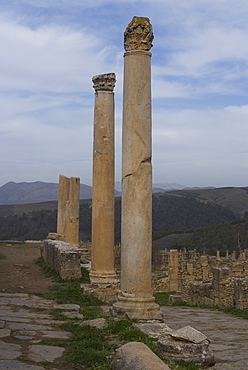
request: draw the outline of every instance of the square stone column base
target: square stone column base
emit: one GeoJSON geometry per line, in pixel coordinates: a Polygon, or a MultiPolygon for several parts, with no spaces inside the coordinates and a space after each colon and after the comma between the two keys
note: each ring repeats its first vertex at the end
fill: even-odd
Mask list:
{"type": "Polygon", "coordinates": [[[119,293],[117,302],[112,305],[111,312],[112,316],[121,318],[126,319],[137,319],[143,321],[155,320],[163,322],[163,316],[161,311],[159,305],[155,303],[155,297],[143,298],[126,297],[119,293]]]}
{"type": "Polygon", "coordinates": [[[110,283],[106,282],[96,283],[86,284],[82,284],[81,287],[83,290],[85,295],[89,295],[94,297],[97,298],[103,302],[108,305],[112,305],[113,303],[117,301],[118,293],[120,288],[120,284],[118,280],[116,279],[115,281],[110,283]]]}

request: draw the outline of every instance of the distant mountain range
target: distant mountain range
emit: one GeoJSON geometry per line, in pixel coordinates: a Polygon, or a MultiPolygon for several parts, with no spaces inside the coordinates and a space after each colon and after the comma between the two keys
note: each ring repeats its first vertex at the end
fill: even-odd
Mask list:
{"type": "MultiPolygon", "coordinates": [[[[185,188],[186,187],[177,183],[153,183],[153,193],[166,191],[175,190],[180,190],[185,188]]],[[[120,192],[121,192],[121,182],[116,182],[115,185],[116,190],[120,192]]]]}
{"type": "MultiPolygon", "coordinates": [[[[23,204],[36,203],[50,201],[58,199],[58,183],[51,183],[43,182],[39,181],[30,183],[26,182],[16,183],[11,181],[0,187],[0,204],[4,205],[17,204],[23,204]]],[[[91,186],[80,184],[80,199],[90,199],[92,195],[92,190],[91,186]]]]}
{"type": "MultiPolygon", "coordinates": [[[[219,188],[186,188],[181,185],[174,183],[155,183],[153,186],[153,193],[159,196],[159,193],[164,193],[169,196],[173,196],[185,198],[191,198],[196,199],[202,203],[218,204],[232,211],[238,218],[243,217],[248,218],[248,187],[238,188],[233,187],[219,188]]],[[[21,182],[22,183],[8,182],[0,188],[0,203],[4,208],[8,205],[29,205],[37,203],[42,203],[46,202],[57,201],[58,197],[58,184],[38,181],[33,183],[21,182]]],[[[80,188],[80,200],[91,199],[92,195],[92,187],[81,183],[80,188]]],[[[121,196],[120,186],[116,182],[116,196],[121,196]]],[[[38,205],[35,207],[37,209],[38,205]]]]}
{"type": "MultiPolygon", "coordinates": [[[[51,183],[38,181],[29,183],[30,182],[23,182],[17,183],[12,181],[3,185],[0,189],[0,205],[24,204],[37,203],[51,201],[58,199],[58,183],[51,183]]],[[[153,183],[153,193],[157,193],[166,191],[179,190],[186,189],[185,186],[175,183],[153,183]]],[[[92,195],[92,187],[81,183],[80,188],[80,199],[91,199],[92,195]]],[[[116,181],[115,186],[115,195],[117,196],[121,195],[121,183],[116,181]]]]}

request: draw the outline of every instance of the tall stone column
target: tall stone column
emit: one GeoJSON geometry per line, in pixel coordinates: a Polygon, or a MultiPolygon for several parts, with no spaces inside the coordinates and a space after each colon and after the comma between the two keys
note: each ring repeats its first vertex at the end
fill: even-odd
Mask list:
{"type": "Polygon", "coordinates": [[[152,46],[153,35],[152,28],[148,18],[133,17],[124,34],[124,46],[126,51],[124,55],[124,78],[122,150],[122,219],[121,242],[121,291],[118,296],[118,300],[113,306],[113,313],[131,318],[148,320],[153,319],[162,319],[162,314],[151,293],[151,265],[152,243],[152,200],[151,125],[151,55],[149,51],[152,46]]]}
{"type": "Polygon", "coordinates": [[[58,201],[58,205],[57,226],[57,233],[58,237],[64,238],[65,234],[66,214],[66,204],[69,198],[69,182],[70,182],[69,178],[63,175],[59,175],[59,182],[58,201]]]}
{"type": "Polygon", "coordinates": [[[116,282],[116,275],[114,267],[114,95],[113,91],[116,83],[116,77],[114,73],[109,73],[96,76],[92,79],[95,92],[94,127],[93,167],[92,220],[92,235],[91,266],[90,277],[91,283],[112,283],[116,282]]]}
{"type": "Polygon", "coordinates": [[[69,180],[69,199],[67,200],[66,207],[66,215],[65,238],[65,242],[72,244],[76,246],[79,246],[79,213],[80,185],[80,178],[76,177],[71,177],[69,180]]]}

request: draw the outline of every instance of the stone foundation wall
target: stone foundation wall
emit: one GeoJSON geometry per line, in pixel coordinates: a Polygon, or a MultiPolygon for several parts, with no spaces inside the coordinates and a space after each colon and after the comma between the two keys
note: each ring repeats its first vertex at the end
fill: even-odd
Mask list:
{"type": "Polygon", "coordinates": [[[208,305],[212,306],[217,305],[221,307],[233,307],[241,309],[248,309],[248,277],[242,278],[238,278],[231,276],[231,272],[228,268],[224,267],[225,268],[217,268],[213,269],[213,279],[211,283],[204,283],[201,281],[190,281],[185,279],[182,283],[182,300],[189,302],[190,304],[199,305],[208,305]]]}
{"type": "Polygon", "coordinates": [[[80,252],[78,248],[73,245],[67,243],[62,241],[52,240],[44,240],[44,246],[41,246],[41,256],[44,260],[47,265],[52,269],[53,269],[59,274],[62,279],[74,279],[82,277],[81,276],[80,252]]]}

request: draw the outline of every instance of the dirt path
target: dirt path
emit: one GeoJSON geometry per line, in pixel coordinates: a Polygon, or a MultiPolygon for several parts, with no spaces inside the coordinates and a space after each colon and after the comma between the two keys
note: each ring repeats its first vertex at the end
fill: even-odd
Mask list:
{"type": "Polygon", "coordinates": [[[52,278],[46,278],[43,273],[35,263],[34,260],[40,256],[40,248],[39,244],[27,244],[19,243],[21,244],[0,243],[0,257],[4,255],[4,258],[0,258],[0,292],[19,293],[42,293],[48,290],[49,286],[53,285],[52,278]]]}

